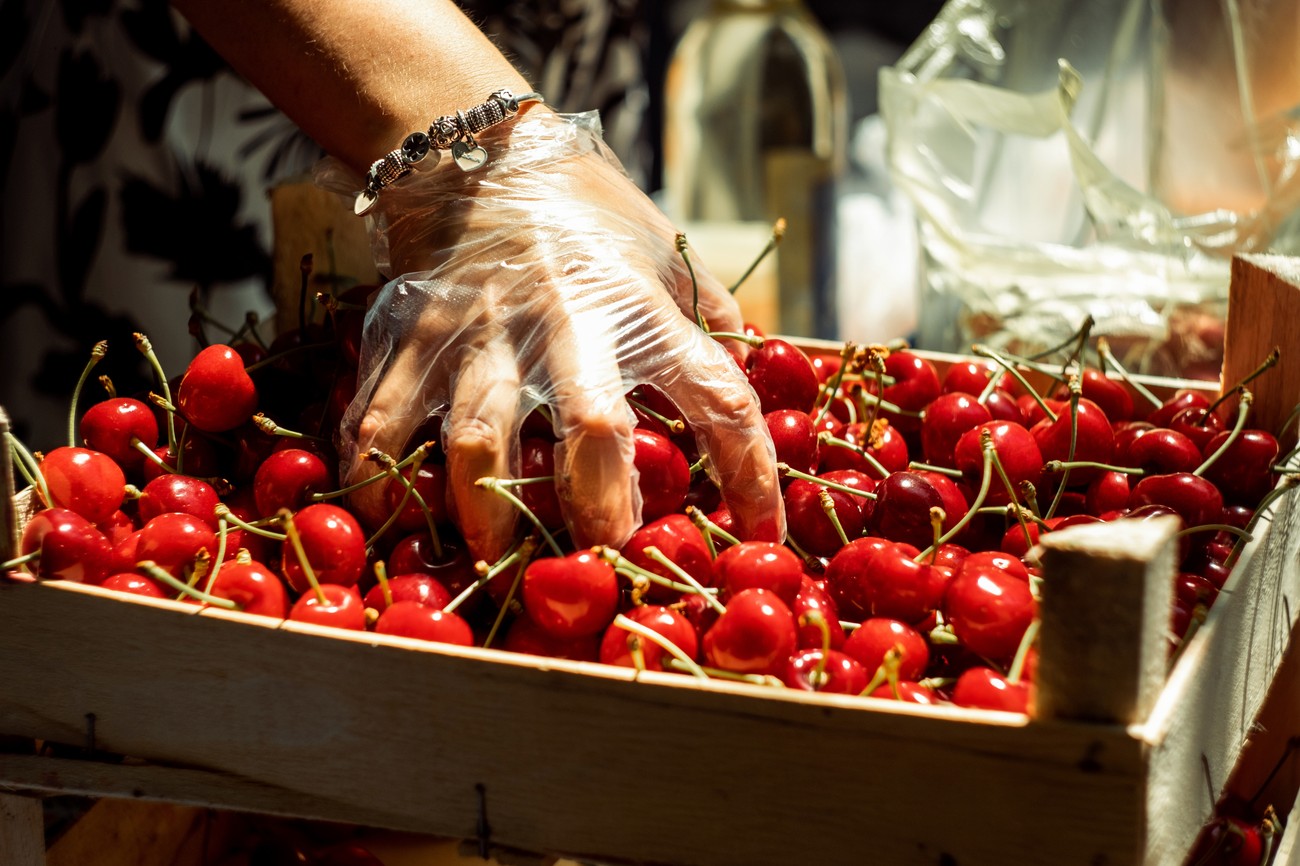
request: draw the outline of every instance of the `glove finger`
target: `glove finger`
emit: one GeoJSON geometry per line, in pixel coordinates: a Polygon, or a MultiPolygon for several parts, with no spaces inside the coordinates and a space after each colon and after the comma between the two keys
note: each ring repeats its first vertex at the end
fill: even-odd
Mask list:
{"type": "Polygon", "coordinates": [[[785,536],[785,518],[774,448],[756,396],[750,384],[726,350],[691,324],[682,322],[682,355],[691,359],[689,368],[681,368],[652,380],[675,404],[695,433],[699,446],[744,539],[783,541],[785,536]]]}
{"type": "Polygon", "coordinates": [[[503,497],[475,483],[482,477],[511,478],[520,400],[520,382],[517,364],[511,348],[500,336],[482,342],[477,351],[467,352],[456,379],[450,408],[444,426],[444,442],[447,459],[449,503],[455,520],[472,553],[489,562],[495,561],[508,549],[518,518],[517,510],[503,497]]]}
{"type": "Polygon", "coordinates": [[[555,429],[560,438],[555,449],[556,488],[575,543],[579,548],[596,544],[621,545],[639,525],[640,499],[634,462],[633,417],[624,397],[625,387],[614,348],[621,337],[609,333],[608,312],[600,309],[576,310],[571,308],[548,315],[544,332],[533,337],[545,341],[534,345],[549,377],[555,429]]]}

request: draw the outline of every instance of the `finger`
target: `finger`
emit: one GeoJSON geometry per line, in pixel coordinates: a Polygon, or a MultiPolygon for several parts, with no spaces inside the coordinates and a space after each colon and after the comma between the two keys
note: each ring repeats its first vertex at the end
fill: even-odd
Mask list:
{"type": "Polygon", "coordinates": [[[507,550],[519,516],[507,499],[476,483],[481,478],[505,478],[511,476],[512,450],[520,399],[520,382],[516,360],[507,342],[499,336],[483,341],[477,350],[466,353],[455,383],[450,409],[444,426],[449,498],[453,516],[474,556],[493,563],[507,550]]]}
{"type": "Polygon", "coordinates": [[[608,310],[580,302],[548,316],[544,333],[545,345],[537,347],[550,380],[556,430],[560,438],[555,450],[556,488],[571,532],[578,547],[602,544],[617,546],[625,542],[639,524],[640,499],[634,462],[633,416],[624,398],[625,389],[615,350],[622,336],[612,334],[608,310]]]}
{"type": "Polygon", "coordinates": [[[785,519],[774,448],[755,393],[736,363],[719,344],[688,323],[682,323],[678,356],[690,359],[688,364],[681,364],[650,380],[674,402],[696,435],[709,466],[743,539],[784,541],[785,519]]]}
{"type": "MultiPolygon", "coordinates": [[[[396,458],[402,457],[412,434],[432,415],[443,410],[446,404],[445,383],[439,380],[445,365],[442,354],[455,327],[442,305],[430,304],[402,337],[398,328],[387,327],[403,317],[401,306],[389,309],[385,318],[376,320],[368,329],[361,369],[370,373],[359,389],[358,401],[347,413],[343,427],[353,434],[355,445],[350,453],[340,455],[348,469],[346,481],[353,484],[383,471],[382,465],[363,459],[372,448],[396,458]]],[[[349,502],[363,520],[374,527],[388,518],[383,483],[374,483],[360,489],[349,498],[349,502]]]]}

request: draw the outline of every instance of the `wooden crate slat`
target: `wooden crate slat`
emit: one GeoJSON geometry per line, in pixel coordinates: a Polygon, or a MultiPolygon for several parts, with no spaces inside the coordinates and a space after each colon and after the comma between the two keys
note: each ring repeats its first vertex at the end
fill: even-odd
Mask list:
{"type": "Polygon", "coordinates": [[[0,695],[0,730],[83,739],[86,712],[95,712],[97,744],[104,749],[210,769],[285,790],[291,815],[295,795],[384,809],[383,826],[461,837],[474,836],[479,806],[474,786],[482,783],[494,838],[514,847],[584,856],[682,864],[830,863],[871,846],[886,862],[923,863],[946,853],[963,863],[1040,863],[1043,850],[1060,850],[1060,863],[1131,862],[1141,814],[1141,744],[1119,726],[1008,723],[997,714],[864,710],[861,699],[756,698],[750,688],[700,688],[679,677],[591,676],[560,664],[547,671],[523,662],[485,664],[481,657],[354,641],[249,624],[224,616],[196,616],[47,584],[0,588],[0,678],[14,686],[0,695]],[[17,622],[48,652],[35,668],[13,638],[17,622]],[[936,789],[947,804],[964,804],[935,822],[936,789]],[[726,822],[707,821],[711,807],[728,816],[726,822]],[[94,634],[94,654],[84,651],[86,634],[94,634]]]}
{"type": "MultiPolygon", "coordinates": [[[[1255,397],[1250,425],[1276,433],[1300,399],[1300,358],[1293,355],[1300,350],[1300,258],[1271,255],[1250,254],[1233,257],[1228,316],[1225,333],[1225,355],[1222,378],[1223,387],[1231,387],[1256,368],[1276,346],[1283,348],[1280,364],[1248,385],[1255,397]]],[[[1282,439],[1284,452],[1297,440],[1293,426],[1282,439]]]]}
{"type": "Polygon", "coordinates": [[[45,866],[45,849],[42,806],[40,800],[34,797],[8,793],[0,789],[0,853],[6,866],[45,866]]]}

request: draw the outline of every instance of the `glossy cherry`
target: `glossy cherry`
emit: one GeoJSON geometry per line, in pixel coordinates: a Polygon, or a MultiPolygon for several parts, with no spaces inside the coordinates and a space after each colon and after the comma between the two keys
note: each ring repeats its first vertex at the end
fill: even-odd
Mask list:
{"type": "MultiPolygon", "coordinates": [[[[323,584],[356,585],[366,567],[367,559],[365,534],[354,516],[343,508],[326,503],[319,503],[302,509],[293,515],[293,521],[307,559],[318,581],[323,584]]],[[[296,591],[301,593],[309,591],[309,582],[292,544],[287,543],[282,546],[282,570],[285,578],[296,591]]]]}
{"type": "Polygon", "coordinates": [[[321,584],[318,593],[314,588],[304,592],[292,606],[288,615],[291,620],[351,630],[366,630],[365,606],[355,587],[335,584],[321,584]]]}
{"type": "MultiPolygon", "coordinates": [[[[1018,487],[1022,482],[1039,483],[1044,459],[1035,437],[1021,425],[1005,421],[991,421],[965,433],[958,442],[954,450],[956,468],[962,471],[966,481],[977,490],[981,482],[983,467],[983,452],[980,440],[982,431],[989,431],[996,454],[1013,487],[1018,487]]],[[[986,504],[1005,504],[1010,501],[1006,486],[995,476],[989,485],[986,504]]]]}
{"type": "Polygon", "coordinates": [[[776,594],[764,589],[746,589],[731,597],[725,611],[704,635],[702,646],[706,661],[710,666],[733,672],[778,675],[794,651],[797,643],[796,624],[789,608],[776,594]]]}
{"type": "MultiPolygon", "coordinates": [[[[1275,485],[1276,474],[1271,470],[1279,455],[1279,442],[1270,432],[1256,429],[1244,429],[1219,457],[1202,472],[1203,476],[1217,487],[1227,503],[1254,507],[1275,485]]],[[[1208,440],[1202,452],[1206,459],[1217,452],[1230,435],[1230,431],[1223,431],[1208,440]]]]}
{"type": "MultiPolygon", "coordinates": [[[[830,559],[825,572],[825,585],[828,593],[834,601],[842,617],[851,621],[859,622],[871,615],[871,604],[874,591],[867,578],[868,561],[875,550],[894,543],[882,537],[870,536],[852,541],[841,549],[830,559]]],[[[913,556],[920,551],[913,547],[913,556]]]]}
{"type": "MultiPolygon", "coordinates": [[[[909,462],[909,448],[901,432],[886,420],[880,419],[870,425],[860,421],[846,425],[838,437],[864,450],[888,473],[905,470],[909,462]]],[[[846,469],[855,469],[878,479],[882,476],[875,467],[853,449],[829,443],[820,449],[819,464],[823,471],[846,469]]]]}
{"type": "Polygon", "coordinates": [[[290,448],[270,454],[258,469],[253,482],[253,489],[258,511],[264,517],[274,516],[281,509],[294,510],[307,503],[312,493],[326,492],[334,488],[333,473],[319,456],[306,450],[298,448],[290,448]]]}
{"type": "MultiPolygon", "coordinates": [[[[832,556],[844,543],[823,504],[822,491],[826,492],[832,502],[836,516],[845,535],[850,540],[861,536],[871,509],[871,499],[830,487],[806,479],[794,479],[786,488],[784,495],[788,533],[791,539],[802,549],[815,556],[832,556]]],[[[876,485],[868,476],[855,470],[840,470],[841,473],[853,473],[856,483],[851,486],[870,492],[876,485]]]]}
{"type": "Polygon", "coordinates": [[[765,339],[762,346],[750,351],[745,362],[746,374],[759,399],[761,409],[765,414],[780,409],[793,409],[807,413],[812,410],[819,391],[818,378],[811,364],[802,351],[785,341],[778,339],[765,339]]]}
{"type": "Polygon", "coordinates": [[[255,561],[245,563],[233,562],[224,564],[208,591],[213,595],[234,601],[244,613],[261,615],[283,620],[287,617],[290,607],[288,595],[283,582],[266,566],[255,561]]]}
{"type": "Polygon", "coordinates": [[[923,456],[926,463],[947,467],[955,467],[954,451],[957,441],[968,431],[993,419],[989,410],[972,395],[961,392],[949,392],[941,395],[925,407],[921,428],[921,437],[923,456]]]}
{"type": "Polygon", "coordinates": [[[1149,505],[1162,505],[1172,509],[1182,518],[1185,527],[1192,527],[1219,522],[1223,509],[1223,497],[1213,483],[1202,477],[1185,472],[1174,473],[1144,477],[1133,486],[1128,503],[1130,510],[1149,505]]]}
{"type": "Polygon", "coordinates": [[[599,635],[590,635],[574,638],[559,638],[541,629],[525,612],[512,621],[501,643],[501,648],[507,651],[532,655],[581,661],[598,661],[599,635]]]}
{"type": "MultiPolygon", "coordinates": [[[[643,526],[635,532],[622,549],[622,554],[636,566],[680,583],[680,579],[668,568],[645,553],[645,548],[652,547],[704,586],[715,586],[715,571],[712,557],[701,530],[683,514],[670,514],[643,526]]],[[[649,594],[650,599],[668,601],[675,597],[676,593],[658,584],[652,584],[649,594]]]]}
{"type": "Polygon", "coordinates": [[[233,429],[247,420],[256,412],[258,399],[256,387],[244,368],[244,363],[236,351],[225,345],[212,345],[200,351],[188,366],[177,391],[176,405],[181,415],[198,429],[208,432],[222,432],[233,429]]]}
{"type": "Polygon", "coordinates": [[[144,456],[132,443],[136,439],[150,449],[157,447],[159,432],[157,420],[151,408],[139,400],[127,397],[114,397],[92,405],[82,416],[79,429],[83,440],[88,448],[107,454],[125,471],[134,472],[141,467],[144,456]]]}
{"type": "Polygon", "coordinates": [[[819,615],[827,627],[831,649],[841,649],[846,639],[845,631],[840,621],[837,607],[827,591],[819,583],[804,575],[791,608],[798,627],[797,644],[799,648],[821,648],[825,637],[821,627],[812,619],[819,615]]]}
{"type": "Polygon", "coordinates": [[[66,508],[55,507],[39,510],[24,527],[19,549],[22,556],[40,551],[40,558],[29,567],[41,578],[97,584],[114,569],[113,550],[106,537],[92,524],[82,516],[66,508]]]}
{"type": "Polygon", "coordinates": [[[874,675],[884,662],[886,654],[891,650],[896,651],[898,658],[898,677],[904,680],[918,680],[923,676],[929,662],[929,649],[925,638],[912,626],[901,621],[884,617],[873,617],[863,621],[860,627],[854,630],[845,642],[843,651],[857,660],[870,675],[874,675]]]}
{"type": "Polygon", "coordinates": [[[942,497],[927,479],[915,472],[894,472],[874,489],[877,497],[866,528],[871,535],[913,545],[918,548],[928,547],[933,539],[931,509],[944,506],[942,497]]]}
{"type": "Polygon", "coordinates": [[[952,698],[954,704],[964,707],[1023,713],[1028,712],[1029,684],[1024,681],[1013,683],[997,671],[987,667],[980,666],[971,668],[962,673],[953,689],[952,698]]]}
{"type": "Polygon", "coordinates": [[[100,585],[102,588],[134,595],[160,599],[170,597],[158,582],[140,574],[129,572],[120,572],[107,576],[100,585]]]}
{"type": "MultiPolygon", "coordinates": [[[[1055,421],[1045,419],[1035,425],[1031,430],[1043,461],[1083,461],[1109,464],[1114,456],[1114,434],[1109,420],[1097,404],[1085,398],[1080,398],[1074,416],[1074,449],[1071,457],[1072,420],[1068,405],[1060,411],[1055,421]]],[[[1075,486],[1087,484],[1106,470],[1094,467],[1075,468],[1069,473],[1068,484],[1075,486]]]]}
{"type": "Polygon", "coordinates": [[[642,522],[648,522],[680,510],[690,484],[689,466],[683,453],[672,440],[651,430],[638,428],[633,431],[635,452],[634,462],[638,475],[638,486],[642,500],[642,522]]]}
{"type": "Polygon", "coordinates": [[[67,508],[83,516],[92,523],[98,523],[105,520],[121,507],[125,494],[125,476],[116,462],[106,454],[86,448],[64,446],[53,449],[40,461],[39,468],[51,498],[49,505],[67,508]]]}
{"type": "Polygon", "coordinates": [[[943,615],[961,642],[978,655],[999,662],[1007,662],[1014,656],[1029,625],[1037,616],[1038,606],[1026,581],[995,568],[964,566],[948,586],[942,607],[943,615]]]}
{"type": "MultiPolygon", "coordinates": [[[[636,637],[634,633],[612,623],[606,630],[600,645],[599,659],[602,663],[625,667],[637,667],[632,647],[639,644],[641,662],[646,670],[664,671],[664,659],[670,655],[660,645],[644,637],[636,637]]],[[[661,635],[689,658],[694,659],[698,651],[698,640],[695,628],[683,615],[671,608],[658,605],[647,605],[633,608],[626,615],[635,622],[661,635]]]]}
{"type": "Polygon", "coordinates": [[[767,413],[764,417],[775,448],[777,461],[807,473],[815,472],[819,463],[819,445],[812,417],[806,412],[784,409],[767,413]]]}
{"type": "Polygon", "coordinates": [[[407,496],[407,484],[411,484],[429,510],[434,524],[444,524],[448,520],[446,470],[442,464],[426,462],[421,464],[413,478],[410,466],[401,471],[406,483],[391,477],[385,486],[385,502],[390,513],[401,507],[394,524],[396,530],[409,533],[426,528],[426,517],[415,495],[407,496]]]}
{"type": "Polygon", "coordinates": [[[1202,452],[1192,441],[1182,434],[1167,428],[1152,428],[1129,440],[1123,450],[1116,453],[1115,460],[1120,465],[1140,469],[1146,474],[1162,474],[1174,472],[1192,472],[1202,463],[1202,452]]]}
{"type": "MultiPolygon", "coordinates": [[[[555,529],[564,526],[564,517],[554,482],[526,484],[516,488],[517,495],[547,529],[555,529]]],[[[554,475],[554,442],[548,439],[534,436],[521,439],[520,446],[521,463],[520,478],[540,478],[554,475]]]]}
{"type": "Polygon", "coordinates": [[[804,581],[803,563],[798,556],[784,546],[769,542],[747,541],[731,547],[720,553],[714,564],[716,584],[724,589],[724,601],[750,589],[760,588],[772,593],[788,607],[793,605],[804,581]]]}
{"type": "Polygon", "coordinates": [[[141,521],[146,522],[164,513],[173,512],[190,514],[205,521],[215,530],[219,526],[215,510],[220,500],[213,486],[200,479],[189,475],[165,474],[154,479],[145,485],[137,502],[138,513],[141,521]]]}
{"type": "MultiPolygon", "coordinates": [[[[446,587],[432,575],[420,573],[398,574],[387,579],[388,593],[394,603],[398,601],[412,601],[439,609],[444,607],[454,598],[446,587]]],[[[364,596],[364,606],[375,610],[381,613],[389,605],[382,585],[376,584],[364,596]]]]}
{"type": "Polygon", "coordinates": [[[180,513],[165,513],[152,518],[139,531],[135,546],[136,561],[151,560],[174,577],[185,580],[185,570],[194,564],[201,551],[206,551],[210,558],[215,559],[218,538],[209,523],[193,515],[180,513]]]}
{"type": "Polygon", "coordinates": [[[592,550],[581,550],[564,557],[548,557],[535,560],[527,567],[522,581],[521,595],[524,608],[537,626],[552,636],[563,639],[571,639],[599,634],[610,624],[618,608],[620,589],[613,567],[592,550]]]}
{"type": "Polygon", "coordinates": [[[374,625],[375,633],[464,646],[474,646],[473,631],[467,622],[455,612],[451,613],[413,601],[396,602],[382,613],[374,625]]]}
{"type": "MultiPolygon", "coordinates": [[[[891,352],[884,362],[885,374],[893,378],[894,383],[886,386],[881,395],[884,400],[910,413],[920,413],[941,394],[941,384],[936,367],[932,362],[909,351],[903,350],[891,352]]],[[[913,414],[885,413],[890,422],[904,432],[914,431],[920,428],[920,418],[913,414]]]]}
{"type": "Polygon", "coordinates": [[[858,695],[867,687],[869,675],[858,661],[845,653],[832,649],[825,653],[819,648],[806,648],[798,650],[789,658],[781,675],[781,679],[787,687],[803,691],[813,691],[832,694],[858,695]]]}

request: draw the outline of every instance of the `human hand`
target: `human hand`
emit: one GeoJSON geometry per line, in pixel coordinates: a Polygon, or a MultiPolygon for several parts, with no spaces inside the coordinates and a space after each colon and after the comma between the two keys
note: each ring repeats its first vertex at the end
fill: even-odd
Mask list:
{"type": "MultiPolygon", "coordinates": [[[[743,537],[783,540],[785,523],[773,448],[756,399],[736,358],[697,326],[691,277],[675,246],[676,229],[626,176],[601,141],[595,115],[562,116],[536,109],[480,137],[491,157],[483,169],[466,175],[448,157],[384,190],[375,208],[375,253],[381,272],[404,275],[383,288],[368,317],[356,398],[342,422],[343,475],[352,482],[382,470],[360,456],[373,447],[398,457],[430,416],[441,416],[450,512],[475,556],[492,561],[510,545],[517,516],[511,504],[474,483],[483,476],[513,478],[519,463],[518,431],[523,420],[538,405],[550,406],[556,434],[556,487],[575,545],[622,544],[640,523],[640,500],[633,463],[635,419],[623,396],[637,384],[650,383],[670,397],[689,425],[743,537]]],[[[742,331],[740,311],[727,291],[697,263],[698,312],[714,331],[742,331]]],[[[355,493],[353,505],[365,519],[382,523],[387,510],[378,484],[355,493]]]]}

